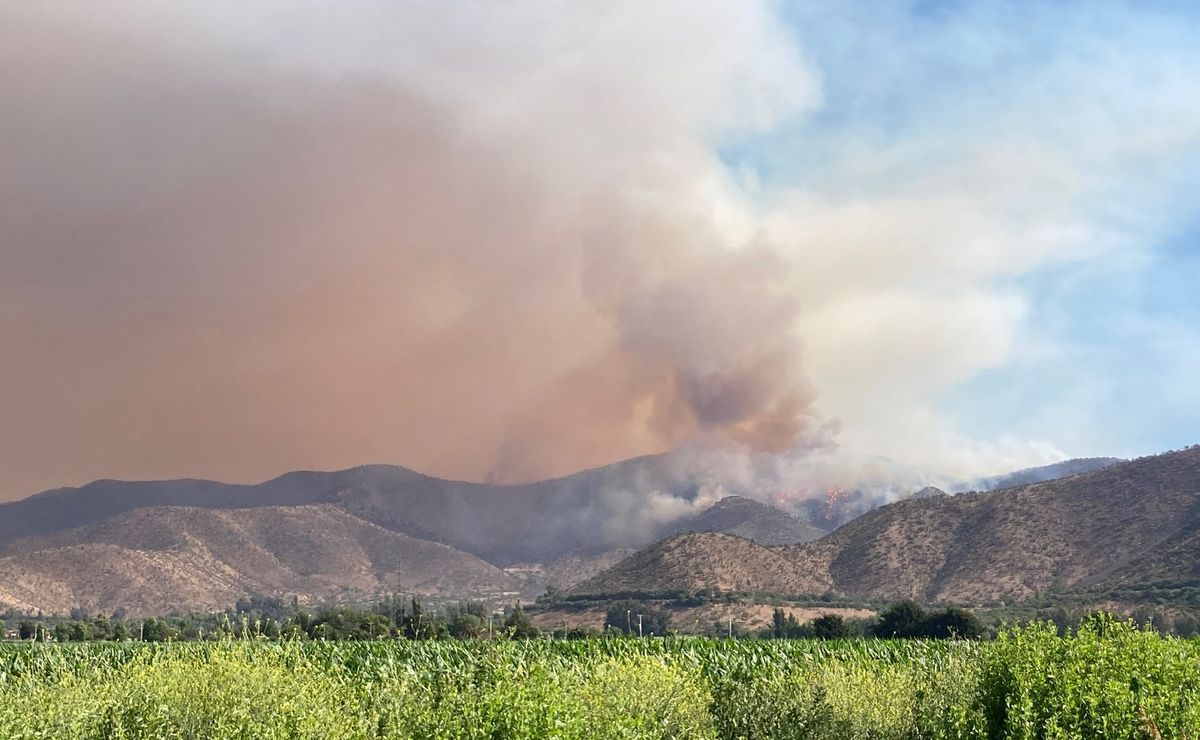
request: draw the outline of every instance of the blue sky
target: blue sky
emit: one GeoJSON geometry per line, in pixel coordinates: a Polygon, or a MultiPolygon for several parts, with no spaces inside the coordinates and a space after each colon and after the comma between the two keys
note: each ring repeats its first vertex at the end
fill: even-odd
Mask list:
{"type": "Polygon", "coordinates": [[[969,421],[984,433],[1038,434],[1057,439],[1068,449],[1125,456],[1147,454],[1198,443],[1200,435],[1200,301],[1200,233],[1191,228],[1148,247],[1150,253],[1140,265],[1103,264],[1071,265],[1035,273],[1016,281],[1016,288],[1031,298],[1027,330],[1031,347],[1008,363],[981,373],[978,377],[950,390],[942,403],[947,412],[969,421]]]}
{"type": "MultiPolygon", "coordinates": [[[[1200,442],[1200,202],[1194,196],[1200,186],[1200,12],[1185,3],[1082,3],[894,2],[865,4],[786,3],[782,9],[790,30],[823,84],[821,105],[766,134],[736,136],[722,144],[722,158],[733,172],[749,172],[762,190],[797,189],[836,198],[869,199],[907,192],[933,169],[952,168],[992,141],[1015,140],[1055,157],[1082,184],[1073,197],[1028,204],[1017,198],[995,205],[990,218],[1016,218],[999,249],[1022,253],[1023,228],[1060,218],[1087,230],[1087,236],[1066,239],[1060,256],[1041,252],[985,277],[987,287],[1020,300],[1025,307],[1008,352],[934,393],[929,402],[965,437],[977,439],[1025,438],[1043,440],[1069,455],[1142,454],[1200,442]],[[1022,208],[1045,210],[1022,225],[1022,208]],[[860,163],[877,156],[883,164],[860,163]]],[[[995,176],[1020,182],[1020,166],[995,176]]]]}

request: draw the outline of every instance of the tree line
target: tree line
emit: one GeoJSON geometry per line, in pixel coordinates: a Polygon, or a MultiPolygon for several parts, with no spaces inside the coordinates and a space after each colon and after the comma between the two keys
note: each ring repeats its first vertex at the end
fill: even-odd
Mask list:
{"type": "MultiPolygon", "coordinates": [[[[510,637],[525,638],[538,636],[539,632],[518,602],[500,615],[491,614],[481,602],[466,601],[449,607],[439,614],[429,612],[418,597],[391,596],[370,607],[344,606],[328,607],[313,612],[300,609],[293,598],[289,606],[279,599],[258,597],[241,600],[231,609],[217,613],[177,615],[128,620],[123,614],[89,616],[77,609],[67,619],[6,615],[18,639],[46,642],[136,641],[155,642],[209,640],[229,638],[341,640],[409,639],[510,637]]],[[[4,619],[0,619],[0,636],[8,629],[4,619]]]]}
{"type": "MultiPolygon", "coordinates": [[[[492,613],[482,602],[464,601],[435,613],[426,609],[419,598],[391,595],[370,607],[340,606],[311,611],[302,610],[293,598],[289,605],[276,598],[255,597],[242,600],[225,612],[125,620],[124,615],[90,616],[76,610],[69,619],[47,621],[27,616],[16,620],[16,636],[23,640],[70,642],[138,640],[148,642],[233,638],[339,640],[533,638],[543,636],[574,640],[602,636],[659,637],[675,633],[670,609],[647,601],[623,600],[608,603],[602,629],[576,626],[542,631],[517,602],[502,613],[492,613]]],[[[949,639],[980,639],[988,632],[974,613],[954,606],[929,612],[913,601],[900,601],[870,619],[847,619],[831,612],[803,622],[780,607],[774,609],[770,626],[751,632],[732,621],[713,623],[704,633],[712,636],[753,637],[771,639],[843,639],[856,637],[949,639]]],[[[0,634],[6,622],[0,620],[0,634]]]]}
{"type": "Polygon", "coordinates": [[[760,637],[778,639],[808,638],[813,639],[846,639],[858,637],[873,637],[889,639],[980,639],[987,634],[984,625],[974,613],[962,608],[952,607],[930,612],[911,600],[904,600],[891,605],[875,617],[867,619],[847,619],[837,614],[825,614],[803,623],[780,607],[773,610],[772,625],[760,633],[760,637]]]}

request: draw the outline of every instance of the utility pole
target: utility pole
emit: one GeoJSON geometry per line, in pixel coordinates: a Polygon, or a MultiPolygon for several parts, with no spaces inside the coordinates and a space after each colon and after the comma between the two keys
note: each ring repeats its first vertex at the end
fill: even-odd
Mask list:
{"type": "Polygon", "coordinates": [[[631,619],[631,610],[627,609],[627,634],[632,634],[631,619]]]}
{"type": "Polygon", "coordinates": [[[732,615],[729,619],[729,626],[728,635],[731,640],[733,636],[733,620],[732,615]]]}
{"type": "Polygon", "coordinates": [[[643,615],[639,613],[639,638],[643,638],[643,624],[642,619],[643,615]]]}
{"type": "Polygon", "coordinates": [[[397,553],[397,589],[399,596],[398,601],[396,592],[393,592],[392,605],[392,615],[393,627],[397,632],[398,637],[403,636],[400,629],[404,622],[405,607],[404,603],[403,580],[403,557],[402,553],[397,553]]]}

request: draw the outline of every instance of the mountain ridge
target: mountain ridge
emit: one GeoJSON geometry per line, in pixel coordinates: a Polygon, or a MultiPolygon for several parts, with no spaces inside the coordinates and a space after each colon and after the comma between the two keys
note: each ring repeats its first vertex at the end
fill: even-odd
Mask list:
{"type": "Polygon", "coordinates": [[[361,520],[331,505],[313,505],[293,507],[259,507],[237,510],[207,509],[188,507],[146,507],[88,526],[13,543],[0,559],[0,601],[50,611],[80,607],[107,612],[119,605],[139,611],[223,608],[236,599],[254,593],[288,593],[308,602],[366,598],[392,590],[438,594],[448,583],[463,592],[516,591],[515,581],[496,566],[443,544],[416,539],[361,520]],[[118,574],[118,584],[99,576],[118,574]],[[28,584],[31,578],[38,584],[35,591],[28,584]]]}
{"type": "MultiPolygon", "coordinates": [[[[199,479],[130,482],[105,479],[80,487],[54,490],[0,506],[0,606],[54,611],[79,606],[103,611],[124,607],[136,612],[220,607],[246,595],[292,595],[310,602],[361,600],[396,589],[426,594],[533,598],[550,585],[574,592],[690,587],[814,593],[901,594],[932,598],[984,598],[963,588],[973,558],[971,536],[986,536],[987,492],[947,495],[929,488],[908,500],[865,514],[830,535],[775,507],[729,492],[702,474],[681,475],[671,460],[651,456],[537,483],[505,485],[442,480],[395,465],[363,465],[341,471],[292,471],[258,484],[227,484],[199,479]],[[648,549],[654,553],[654,577],[636,565],[648,549]],[[920,517],[896,516],[914,506],[920,517]]],[[[1041,587],[1046,578],[996,575],[995,593],[1020,594],[1041,587]]],[[[1181,561],[1200,548],[1200,540],[1163,528],[1163,539],[1181,561]]],[[[1036,551],[1029,557],[1046,559],[1056,579],[1078,580],[1082,575],[1058,563],[1070,554],[1036,551]]],[[[1115,579],[1144,551],[1130,544],[1107,567],[1115,579]]],[[[1180,566],[1158,561],[1143,566],[1163,570],[1180,566]]],[[[1073,544],[1070,537],[1055,542],[1060,549],[1073,544]]],[[[1021,518],[1007,508],[1000,515],[1021,518]]]]}
{"type": "Polygon", "coordinates": [[[228,484],[200,479],[130,482],[104,479],[76,488],[57,489],[0,507],[0,605],[49,611],[76,606],[104,610],[124,607],[137,611],[213,607],[250,594],[291,595],[306,601],[354,600],[397,589],[438,595],[536,597],[550,585],[568,588],[656,539],[676,521],[646,518],[638,508],[628,510],[629,496],[669,497],[677,520],[711,528],[762,526],[773,542],[814,536],[808,527],[783,511],[746,499],[718,506],[706,520],[711,493],[700,479],[678,481],[673,470],[657,458],[636,459],[538,483],[502,486],[442,480],[397,466],[365,465],[334,472],[293,471],[257,484],[228,484]],[[412,553],[433,551],[446,563],[425,580],[409,570],[401,582],[393,557],[413,560],[412,553]],[[90,571],[115,584],[98,591],[88,580],[90,571]],[[205,591],[192,575],[204,574],[213,587],[205,591]],[[722,524],[711,519],[731,512],[738,515],[722,524]],[[278,542],[279,531],[291,532],[287,542],[278,542]],[[388,543],[364,550],[363,541],[388,543]],[[312,561],[317,556],[328,564],[324,570],[312,561]],[[276,523],[271,527],[253,525],[267,519],[276,523]]]}
{"type": "Polygon", "coordinates": [[[720,532],[740,536],[763,545],[793,544],[806,542],[825,536],[826,532],[784,511],[743,496],[725,496],[703,511],[691,517],[686,517],[665,528],[662,533],[663,537],[690,532],[720,532]]]}
{"type": "Polygon", "coordinates": [[[1025,599],[1055,588],[1144,581],[1188,568],[1189,577],[1200,580],[1200,572],[1191,556],[1200,552],[1200,446],[1106,466],[1064,478],[993,491],[901,500],[868,512],[813,543],[775,547],[737,544],[737,558],[723,558],[719,551],[729,540],[703,534],[691,535],[683,547],[678,539],[650,547],[574,588],[573,594],[586,596],[645,591],[644,585],[661,585],[650,569],[670,571],[679,582],[703,587],[713,561],[737,562],[743,575],[723,575],[725,581],[752,581],[750,573],[779,570],[767,590],[793,594],[837,593],[872,600],[911,598],[931,602],[979,604],[1025,599]]]}
{"type": "Polygon", "coordinates": [[[201,479],[179,479],[156,481],[120,481],[106,478],[82,486],[55,489],[0,505],[0,547],[17,538],[79,527],[136,509],[154,506],[189,506],[212,509],[335,504],[370,522],[420,538],[438,540],[498,563],[550,559],[583,551],[601,552],[615,547],[652,541],[656,532],[651,529],[604,538],[581,512],[614,491],[651,486],[685,501],[695,500],[698,482],[678,479],[653,457],[638,458],[566,476],[528,484],[499,485],[443,480],[398,466],[364,465],[333,472],[293,471],[256,484],[230,484],[201,479]],[[554,527],[543,525],[552,519],[554,527]]]}

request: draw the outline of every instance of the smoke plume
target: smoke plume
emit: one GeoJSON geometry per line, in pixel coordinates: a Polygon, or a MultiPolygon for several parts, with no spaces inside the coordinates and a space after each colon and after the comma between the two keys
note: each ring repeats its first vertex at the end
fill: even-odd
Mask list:
{"type": "Polygon", "coordinates": [[[1047,458],[1042,442],[966,445],[925,403],[933,393],[1009,356],[1026,309],[1021,296],[990,281],[1103,246],[1075,205],[1096,194],[1076,165],[1093,163],[1094,140],[1051,157],[1026,138],[1020,159],[1006,158],[1014,138],[953,139],[941,154],[927,146],[937,132],[864,156],[838,137],[819,142],[829,161],[819,178],[804,185],[773,189],[729,163],[727,146],[807,121],[826,105],[827,82],[768,2],[642,3],[294,1],[177,3],[115,0],[100,8],[70,0],[48,0],[0,7],[0,409],[0,499],[99,477],[209,477],[253,481],[290,468],[342,468],[368,461],[398,462],[435,475],[465,479],[532,480],[689,444],[792,460],[808,450],[870,450],[943,466],[954,474],[1047,458]],[[911,177],[914,153],[923,151],[922,178],[911,177]],[[1002,160],[1014,174],[993,176],[1002,160]]]}

